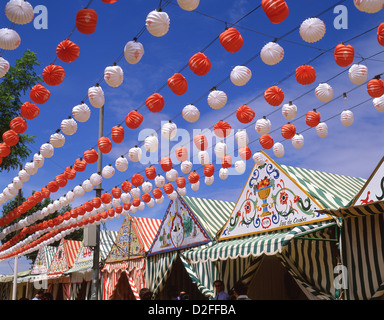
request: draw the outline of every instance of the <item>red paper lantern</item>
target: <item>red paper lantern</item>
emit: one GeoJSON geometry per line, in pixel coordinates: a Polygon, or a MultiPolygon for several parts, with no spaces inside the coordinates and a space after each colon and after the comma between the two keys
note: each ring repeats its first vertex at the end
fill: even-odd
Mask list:
{"type": "Polygon", "coordinates": [[[131,206],[131,202],[126,202],[128,203],[124,203],[123,206],[124,210],[128,211],[129,210],[131,206]]]}
{"type": "Polygon", "coordinates": [[[308,85],[313,83],[316,79],[316,73],[315,69],[311,66],[307,65],[302,65],[297,68],[295,72],[296,81],[301,84],[304,85],[308,85]]]}
{"type": "Polygon", "coordinates": [[[59,190],[59,186],[57,182],[54,180],[50,182],[47,185],[47,189],[52,193],[54,193],[58,191],[59,190]]]}
{"type": "Polygon", "coordinates": [[[73,166],[74,170],[78,171],[76,172],[81,172],[85,171],[87,165],[87,161],[86,163],[85,159],[79,158],[77,159],[76,159],[73,166]]]}
{"type": "Polygon", "coordinates": [[[350,45],[346,45],[343,43],[339,43],[335,48],[334,53],[334,57],[336,64],[342,67],[346,67],[352,64],[354,59],[354,47],[350,45]]]}
{"type": "Polygon", "coordinates": [[[145,172],[146,176],[149,180],[151,180],[155,179],[156,175],[157,175],[156,170],[157,169],[153,166],[151,164],[150,166],[145,168],[145,172]]]}
{"type": "Polygon", "coordinates": [[[174,187],[173,187],[172,183],[168,183],[163,186],[164,191],[166,194],[170,194],[174,191],[174,187]]]}
{"type": "Polygon", "coordinates": [[[377,31],[377,39],[380,45],[384,46],[384,23],[381,23],[378,28],[377,31]]]}
{"type": "Polygon", "coordinates": [[[141,174],[137,173],[132,176],[131,181],[133,186],[137,187],[141,186],[145,179],[144,178],[141,174]]]}
{"type": "Polygon", "coordinates": [[[132,204],[133,206],[138,207],[139,206],[141,202],[140,198],[136,198],[132,200],[132,204]]]}
{"type": "Polygon", "coordinates": [[[229,155],[225,155],[221,160],[221,164],[223,168],[230,168],[232,165],[232,157],[229,155]]]}
{"type": "Polygon", "coordinates": [[[249,147],[247,146],[243,147],[239,149],[239,154],[242,159],[246,161],[250,159],[252,157],[252,153],[249,147]]]}
{"type": "Polygon", "coordinates": [[[163,108],[165,104],[165,103],[164,99],[162,95],[158,93],[154,93],[146,99],[145,103],[147,107],[149,110],[150,111],[154,113],[160,112],[163,108]]]}
{"type": "Polygon", "coordinates": [[[240,122],[245,124],[250,122],[254,119],[255,115],[255,113],[250,107],[246,105],[242,105],[237,109],[236,116],[239,122],[240,122]]]}
{"type": "Polygon", "coordinates": [[[79,32],[85,34],[91,34],[95,32],[97,24],[97,14],[95,10],[94,9],[84,8],[86,9],[81,9],[77,12],[76,19],[76,26],[79,32]]]}
{"type": "Polygon", "coordinates": [[[161,189],[157,188],[153,190],[152,191],[153,197],[156,199],[160,199],[162,196],[163,195],[161,189]]]}
{"type": "Polygon", "coordinates": [[[67,184],[67,179],[65,175],[66,174],[60,174],[56,176],[55,179],[56,182],[59,187],[65,187],[67,184]]]}
{"type": "Polygon", "coordinates": [[[27,128],[27,124],[25,120],[21,117],[15,117],[15,118],[11,120],[10,125],[11,130],[15,131],[17,134],[21,134],[25,132],[27,128]]]}
{"type": "Polygon", "coordinates": [[[231,53],[234,53],[238,51],[242,48],[243,44],[244,41],[242,36],[238,30],[232,27],[227,29],[219,35],[219,40],[221,44],[225,49],[226,50],[231,53]]]}
{"type": "Polygon", "coordinates": [[[78,216],[79,214],[80,216],[84,215],[86,211],[84,207],[85,206],[79,206],[77,209],[78,216]]]}
{"type": "Polygon", "coordinates": [[[224,138],[228,136],[230,134],[231,130],[231,125],[228,123],[222,120],[221,120],[215,124],[214,127],[214,132],[217,137],[224,138]]]}
{"type": "Polygon", "coordinates": [[[204,167],[204,174],[206,177],[210,177],[213,176],[215,169],[214,165],[212,164],[206,164],[204,167]]]}
{"type": "Polygon", "coordinates": [[[374,98],[376,98],[381,97],[384,93],[384,84],[382,79],[378,77],[377,77],[374,79],[370,80],[367,84],[367,91],[370,96],[374,98]]]}
{"type": "Polygon", "coordinates": [[[147,193],[146,193],[144,194],[143,194],[141,198],[142,198],[143,202],[147,203],[151,200],[151,196],[147,193]]]}
{"type": "Polygon", "coordinates": [[[91,201],[88,201],[83,204],[85,205],[83,205],[86,212],[90,212],[94,209],[93,205],[91,201]]]}
{"type": "Polygon", "coordinates": [[[49,198],[50,194],[50,190],[46,187],[42,187],[40,192],[41,192],[42,195],[44,199],[49,198]]]}
{"type": "Polygon", "coordinates": [[[187,160],[188,158],[188,149],[186,147],[182,146],[181,147],[177,147],[175,150],[176,157],[178,161],[182,162],[187,160]]]}
{"type": "Polygon", "coordinates": [[[97,209],[98,208],[101,206],[101,201],[100,197],[95,197],[92,199],[92,203],[93,207],[97,209]]]}
{"type": "Polygon", "coordinates": [[[66,167],[65,171],[64,169],[64,174],[66,178],[66,179],[71,180],[72,180],[76,177],[77,171],[73,168],[70,166],[68,167],[66,167]]]}
{"type": "Polygon", "coordinates": [[[50,91],[42,85],[41,84],[37,84],[31,89],[30,94],[30,99],[37,104],[43,104],[47,102],[49,100],[50,96],[50,91]]]}
{"type": "Polygon", "coordinates": [[[121,214],[123,209],[123,206],[121,205],[117,207],[116,206],[115,210],[117,214],[121,214]]]}
{"type": "Polygon", "coordinates": [[[21,116],[25,118],[26,119],[31,120],[37,117],[39,114],[40,109],[36,105],[31,103],[28,101],[29,102],[25,102],[21,107],[21,111],[20,109],[21,115],[21,116]]]}
{"type": "Polygon", "coordinates": [[[86,162],[90,164],[98,161],[98,152],[94,149],[89,149],[91,150],[87,150],[83,153],[83,157],[86,162]]]}
{"type": "Polygon", "coordinates": [[[126,180],[121,184],[121,186],[122,190],[126,193],[130,192],[132,188],[132,185],[130,181],[126,180]]]}
{"type": "Polygon", "coordinates": [[[184,188],[186,185],[186,181],[184,177],[179,177],[176,179],[176,183],[179,188],[184,188]]]}
{"type": "Polygon", "coordinates": [[[10,154],[11,150],[9,146],[5,143],[0,143],[0,157],[2,158],[6,157],[10,154]]]}
{"type": "Polygon", "coordinates": [[[181,95],[185,94],[188,88],[188,84],[185,78],[182,74],[178,73],[176,73],[166,81],[169,87],[172,91],[174,93],[177,95],[181,95]]]}
{"type": "Polygon", "coordinates": [[[264,97],[267,103],[273,106],[278,106],[283,102],[284,98],[284,93],[281,88],[280,88],[276,86],[272,86],[268,88],[267,88],[264,93],[264,97]]]}
{"type": "Polygon", "coordinates": [[[59,44],[56,49],[56,53],[58,58],[62,61],[68,63],[70,63],[76,60],[79,56],[80,50],[78,45],[71,41],[67,39],[66,39],[60,43],[59,44]]]}
{"type": "Polygon", "coordinates": [[[121,189],[118,187],[113,187],[111,191],[113,198],[118,199],[121,197],[121,189]]]}
{"type": "Polygon", "coordinates": [[[99,137],[98,144],[99,150],[103,153],[109,153],[111,151],[112,147],[112,145],[110,139],[106,137],[101,137],[100,139],[99,137]]]}
{"type": "Polygon", "coordinates": [[[143,120],[143,116],[138,112],[135,110],[134,110],[130,112],[129,113],[126,117],[125,120],[126,125],[131,129],[135,129],[139,127],[141,124],[143,120]]]}
{"type": "Polygon", "coordinates": [[[316,127],[320,122],[320,117],[321,119],[320,113],[315,110],[311,111],[308,111],[306,115],[305,120],[306,124],[311,127],[316,127]]]}
{"type": "Polygon", "coordinates": [[[294,137],[296,133],[296,128],[294,124],[289,123],[282,126],[281,131],[282,136],[286,139],[290,139],[294,137]]]}
{"type": "Polygon", "coordinates": [[[190,172],[188,176],[188,181],[192,184],[197,183],[199,181],[200,177],[198,173],[194,170],[195,171],[190,172]]]}
{"type": "Polygon", "coordinates": [[[70,210],[70,214],[71,218],[72,218],[76,219],[78,215],[77,210],[78,209],[74,208],[70,210]]]}
{"type": "Polygon", "coordinates": [[[170,157],[165,156],[161,158],[160,163],[162,169],[166,172],[170,171],[173,167],[172,161],[170,157]]]}
{"type": "Polygon", "coordinates": [[[203,134],[199,134],[194,137],[194,142],[198,150],[204,151],[205,150],[208,148],[208,142],[207,137],[203,134]]]}
{"type": "Polygon", "coordinates": [[[261,3],[263,10],[267,16],[270,21],[275,24],[281,23],[283,21],[288,17],[289,13],[289,9],[287,3],[283,0],[262,0],[262,3],[261,3]]]}
{"type": "Polygon", "coordinates": [[[269,134],[264,134],[266,135],[262,135],[259,139],[259,141],[261,145],[264,149],[268,149],[272,148],[274,144],[274,140],[273,139],[269,134]]]}
{"type": "Polygon", "coordinates": [[[9,131],[4,132],[2,136],[3,141],[10,147],[15,145],[19,142],[19,138],[18,134],[15,131],[11,130],[7,130],[9,131]]]}
{"type": "Polygon", "coordinates": [[[204,53],[198,52],[191,57],[188,64],[190,69],[192,70],[192,72],[199,76],[203,76],[207,74],[210,71],[211,67],[211,63],[210,61],[204,53]]]}
{"type": "Polygon", "coordinates": [[[124,136],[125,132],[123,127],[119,125],[112,127],[111,132],[111,136],[112,140],[116,143],[120,143],[124,140],[124,136]]]}
{"type": "Polygon", "coordinates": [[[52,86],[56,86],[60,84],[61,84],[65,77],[65,72],[63,68],[61,66],[52,64],[44,68],[42,76],[45,83],[52,86]]]}
{"type": "Polygon", "coordinates": [[[112,195],[109,193],[106,192],[102,194],[100,198],[101,198],[101,201],[105,204],[110,203],[112,200],[112,195]]]}
{"type": "Polygon", "coordinates": [[[35,198],[38,203],[42,201],[44,199],[41,191],[36,191],[35,193],[34,191],[33,197],[35,198]]]}
{"type": "Polygon", "coordinates": [[[114,217],[115,213],[115,212],[114,208],[110,208],[109,210],[108,208],[108,216],[110,217],[114,217]]]}

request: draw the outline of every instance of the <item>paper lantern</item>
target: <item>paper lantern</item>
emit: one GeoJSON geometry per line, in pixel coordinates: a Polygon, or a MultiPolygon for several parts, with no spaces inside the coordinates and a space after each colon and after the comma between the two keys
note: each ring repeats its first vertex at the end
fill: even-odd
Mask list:
{"type": "Polygon", "coordinates": [[[282,22],[288,17],[289,13],[289,9],[287,3],[283,0],[263,0],[261,3],[263,10],[267,16],[270,21],[275,24],[281,23],[282,22]]]}
{"type": "Polygon", "coordinates": [[[246,85],[251,78],[252,77],[252,73],[250,69],[248,67],[244,66],[237,66],[233,68],[230,74],[230,79],[233,84],[237,86],[242,86],[246,85]]]}
{"type": "Polygon", "coordinates": [[[35,118],[39,115],[40,109],[36,105],[31,103],[29,102],[30,101],[23,103],[20,110],[21,116],[25,118],[26,119],[31,120],[35,118]]]}
{"type": "Polygon", "coordinates": [[[162,191],[160,190],[162,189],[157,188],[153,190],[152,193],[154,198],[156,199],[160,199],[163,195],[162,191]]]}
{"type": "Polygon", "coordinates": [[[160,161],[161,168],[166,172],[172,169],[173,166],[172,161],[170,157],[165,156],[161,158],[160,161]]]}
{"type": "Polygon", "coordinates": [[[103,178],[108,179],[112,178],[113,177],[115,173],[115,169],[110,165],[106,165],[108,166],[105,166],[102,170],[101,174],[103,178]]]}
{"type": "Polygon", "coordinates": [[[47,186],[48,190],[52,193],[54,193],[58,191],[59,190],[59,186],[56,181],[52,181],[48,183],[47,186]]]}
{"type": "Polygon", "coordinates": [[[54,152],[54,148],[50,143],[46,143],[42,145],[41,145],[40,149],[40,153],[42,154],[44,158],[49,158],[53,156],[54,152]]]}
{"type": "Polygon", "coordinates": [[[264,93],[264,97],[267,103],[273,106],[278,106],[283,102],[284,98],[284,93],[282,89],[276,86],[272,86],[268,88],[267,88],[264,93]]]}
{"type": "Polygon", "coordinates": [[[188,122],[193,123],[197,121],[200,117],[200,113],[199,109],[195,106],[191,104],[190,104],[188,105],[187,105],[183,108],[182,113],[183,118],[188,122]]]}
{"type": "Polygon", "coordinates": [[[92,106],[96,108],[100,108],[104,106],[105,102],[105,98],[104,93],[102,89],[99,85],[95,85],[97,86],[90,87],[88,90],[88,97],[90,102],[92,106]]]}
{"type": "Polygon", "coordinates": [[[113,198],[115,199],[119,199],[121,196],[121,189],[118,187],[114,187],[113,189],[112,187],[111,193],[113,198]]]}
{"type": "Polygon", "coordinates": [[[142,195],[142,198],[143,202],[147,203],[151,200],[151,196],[147,193],[146,193],[142,195]]]}
{"type": "Polygon", "coordinates": [[[297,134],[292,138],[291,142],[292,140],[292,146],[293,144],[294,148],[299,149],[303,147],[304,143],[304,138],[301,134],[297,134]]]}
{"type": "Polygon", "coordinates": [[[194,170],[195,171],[190,172],[188,176],[188,181],[192,184],[197,183],[199,181],[200,177],[198,173],[194,170]]]}
{"type": "Polygon", "coordinates": [[[109,193],[106,192],[102,194],[100,198],[101,200],[104,204],[109,203],[112,201],[112,195],[109,193]]]}
{"type": "Polygon", "coordinates": [[[65,175],[66,174],[60,174],[55,177],[55,180],[59,187],[65,187],[67,184],[67,179],[65,175]]]}
{"type": "Polygon", "coordinates": [[[374,100],[372,101],[374,106],[376,110],[380,112],[384,112],[384,94],[383,96],[376,98],[372,99],[374,100]]]}
{"type": "Polygon", "coordinates": [[[158,140],[157,136],[153,135],[146,137],[144,141],[144,146],[146,150],[146,151],[151,152],[156,152],[158,149],[158,140]]]}
{"type": "Polygon", "coordinates": [[[10,154],[11,150],[9,146],[5,143],[0,143],[0,157],[2,158],[6,157],[10,154]]]}
{"type": "Polygon", "coordinates": [[[107,67],[106,67],[104,71],[104,79],[109,86],[114,87],[118,87],[123,83],[124,77],[124,73],[121,67],[116,65],[111,66],[107,67]]]}
{"type": "Polygon", "coordinates": [[[142,43],[138,42],[134,40],[135,41],[130,41],[125,45],[124,50],[124,56],[127,62],[131,64],[137,64],[141,59],[145,52],[142,43]]]}
{"type": "Polygon", "coordinates": [[[239,174],[243,174],[245,172],[246,168],[246,164],[243,160],[240,160],[236,161],[234,165],[235,169],[239,174]]]}
{"type": "Polygon", "coordinates": [[[299,30],[300,35],[303,40],[309,43],[313,43],[318,41],[322,39],[324,36],[326,31],[326,27],[323,21],[318,18],[314,17],[313,18],[309,18],[302,22],[302,23],[299,30]]]}
{"type": "Polygon", "coordinates": [[[135,110],[133,110],[129,112],[125,119],[125,123],[129,129],[134,129],[138,128],[141,124],[143,120],[143,116],[137,111],[135,110]]]}
{"type": "Polygon", "coordinates": [[[0,78],[4,77],[7,73],[9,70],[10,66],[8,61],[1,57],[0,58],[0,78]]]}
{"type": "Polygon", "coordinates": [[[297,106],[293,104],[292,103],[292,102],[287,103],[289,104],[284,104],[282,108],[282,114],[286,120],[292,120],[296,117],[297,111],[297,106]]]}
{"type": "Polygon", "coordinates": [[[367,13],[376,13],[380,11],[384,6],[384,1],[382,0],[354,0],[355,7],[360,11],[367,13]]]}
{"type": "Polygon", "coordinates": [[[62,83],[65,77],[65,73],[64,69],[61,66],[57,65],[51,64],[46,67],[43,70],[42,76],[45,83],[52,86],[56,86],[62,83]]]}
{"type": "Polygon", "coordinates": [[[97,12],[93,9],[87,8],[82,9],[78,10],[76,17],[76,27],[77,29],[80,33],[89,35],[95,32],[97,25],[97,12]]]}
{"type": "Polygon", "coordinates": [[[269,119],[265,119],[267,118],[265,117],[262,118],[257,120],[255,126],[255,131],[261,135],[263,135],[269,133],[271,128],[271,123],[269,119]]]}
{"type": "Polygon", "coordinates": [[[173,169],[170,169],[170,170],[166,172],[166,178],[167,180],[172,182],[176,180],[178,176],[178,174],[177,170],[173,169]]]}
{"type": "Polygon", "coordinates": [[[21,38],[17,32],[11,29],[5,28],[1,28],[0,31],[0,49],[9,50],[14,50],[18,48],[21,42],[21,38]]]}
{"type": "Polygon", "coordinates": [[[74,119],[70,118],[71,119],[66,119],[62,120],[60,127],[60,130],[66,135],[72,135],[76,133],[77,129],[77,123],[74,119]]]}
{"type": "Polygon", "coordinates": [[[240,129],[235,135],[235,139],[237,143],[240,148],[243,147],[247,146],[249,142],[249,138],[247,133],[246,130],[240,129]]]}
{"type": "Polygon", "coordinates": [[[93,190],[93,186],[89,179],[88,179],[84,181],[83,181],[82,185],[81,185],[83,189],[85,192],[89,192],[93,190]]]}
{"type": "Polygon", "coordinates": [[[284,50],[280,45],[275,42],[268,42],[268,43],[264,45],[262,49],[261,48],[260,56],[263,62],[268,65],[275,65],[279,63],[284,57],[284,50]]]}
{"type": "Polygon", "coordinates": [[[280,158],[284,156],[285,152],[284,147],[280,142],[276,142],[273,147],[273,152],[276,157],[280,158]]]}
{"type": "Polygon", "coordinates": [[[320,123],[320,119],[321,117],[320,113],[315,110],[311,111],[308,111],[306,114],[305,121],[307,125],[311,127],[315,127],[320,123]]]}
{"type": "Polygon", "coordinates": [[[131,200],[131,195],[128,193],[122,193],[121,196],[121,201],[125,204],[130,202],[131,200]]]}
{"type": "Polygon", "coordinates": [[[67,39],[63,40],[65,41],[60,42],[56,49],[56,53],[58,58],[62,61],[68,63],[70,63],[74,61],[79,57],[80,49],[78,45],[71,41],[67,39]]]}
{"type": "Polygon", "coordinates": [[[85,103],[81,103],[81,104],[75,106],[72,110],[72,115],[75,120],[83,123],[89,120],[91,113],[90,109],[89,108],[85,103]]]}
{"type": "Polygon", "coordinates": [[[371,80],[367,83],[367,91],[370,96],[374,98],[376,98],[381,97],[384,93],[384,83],[382,79],[379,76],[371,80]]]}
{"type": "Polygon", "coordinates": [[[115,162],[115,166],[117,170],[121,172],[125,172],[128,168],[128,161],[124,156],[120,156],[122,157],[117,158],[115,162]]]}
{"type": "Polygon", "coordinates": [[[384,23],[382,23],[378,26],[377,33],[377,40],[380,45],[384,46],[384,23]]]}
{"type": "Polygon", "coordinates": [[[216,110],[220,109],[226,105],[227,101],[227,97],[226,93],[220,90],[213,89],[209,94],[207,100],[208,104],[211,108],[216,110]]]}
{"type": "Polygon", "coordinates": [[[11,130],[8,130],[3,133],[2,138],[4,143],[11,147],[12,146],[16,145],[19,141],[19,137],[17,133],[15,131],[11,130]]]}
{"type": "Polygon", "coordinates": [[[165,183],[165,179],[164,176],[160,175],[157,175],[154,182],[155,182],[155,184],[158,188],[162,188],[163,187],[165,183]]]}
{"type": "Polygon", "coordinates": [[[163,124],[161,129],[161,133],[163,137],[170,140],[176,137],[177,131],[177,125],[174,123],[170,121],[163,124]]]}
{"type": "Polygon", "coordinates": [[[281,132],[282,136],[286,139],[290,139],[294,137],[296,133],[296,128],[294,124],[289,123],[284,125],[281,128],[281,132]]]}
{"type": "Polygon", "coordinates": [[[316,79],[316,73],[315,69],[311,66],[307,65],[302,65],[297,68],[295,72],[295,77],[297,82],[303,85],[308,85],[313,83],[316,79]]]}
{"type": "Polygon", "coordinates": [[[242,146],[239,150],[239,154],[241,158],[242,159],[246,161],[250,159],[252,157],[252,153],[249,147],[247,146],[243,147],[242,146]]]}
{"type": "Polygon", "coordinates": [[[192,72],[197,75],[199,76],[203,76],[207,74],[210,70],[211,68],[211,63],[210,61],[204,53],[199,52],[195,54],[189,59],[188,65],[192,72]]]}
{"type": "Polygon", "coordinates": [[[228,123],[222,120],[219,120],[214,126],[214,132],[216,136],[220,138],[224,138],[228,136],[230,134],[231,130],[231,125],[228,123]]]}
{"type": "Polygon", "coordinates": [[[66,168],[64,171],[64,174],[65,176],[68,180],[72,180],[76,177],[77,171],[71,166],[67,167],[66,168]]]}
{"type": "Polygon", "coordinates": [[[105,137],[100,137],[98,140],[98,147],[100,151],[100,152],[104,153],[108,153],[110,152],[112,148],[112,144],[109,138],[105,137]]]}
{"type": "Polygon", "coordinates": [[[354,121],[354,116],[352,111],[348,110],[344,110],[341,114],[340,116],[340,120],[343,126],[347,127],[352,125],[354,121]]]}
{"type": "Polygon", "coordinates": [[[354,47],[349,44],[347,45],[343,44],[345,43],[340,43],[335,47],[334,52],[334,57],[336,64],[342,67],[346,67],[352,64],[354,59],[354,47]]]}
{"type": "Polygon", "coordinates": [[[206,185],[210,185],[213,184],[214,180],[214,176],[209,176],[211,177],[205,177],[204,181],[206,185]]]}
{"type": "Polygon", "coordinates": [[[40,84],[35,84],[37,85],[33,86],[30,92],[30,99],[35,103],[39,104],[43,104],[49,100],[50,96],[50,91],[40,84]]]}
{"type": "Polygon", "coordinates": [[[158,93],[154,93],[146,99],[145,103],[149,111],[156,113],[161,111],[163,108],[165,104],[165,103],[164,99],[162,95],[158,93]]]}
{"type": "Polygon", "coordinates": [[[326,103],[332,100],[334,93],[333,89],[329,84],[325,83],[320,83],[315,90],[315,94],[318,99],[323,102],[326,103]]]}
{"type": "Polygon", "coordinates": [[[206,177],[210,177],[213,176],[215,169],[214,165],[212,164],[207,164],[205,165],[204,166],[204,174],[206,177]]]}
{"type": "Polygon", "coordinates": [[[230,168],[232,165],[232,157],[229,155],[225,155],[221,160],[221,164],[223,168],[230,168]]]}
{"type": "Polygon", "coordinates": [[[261,145],[264,149],[269,149],[273,147],[274,143],[274,141],[272,137],[268,134],[263,134],[259,139],[259,141],[261,145]]]}
{"type": "Polygon", "coordinates": [[[200,2],[200,0],[177,0],[178,4],[182,9],[187,11],[191,11],[195,10],[198,6],[200,2]]]}
{"type": "Polygon", "coordinates": [[[206,151],[199,151],[197,157],[199,161],[199,162],[201,165],[205,165],[211,162],[210,159],[209,153],[206,151]]]}
{"type": "Polygon", "coordinates": [[[122,190],[126,193],[130,192],[132,188],[132,185],[130,181],[126,180],[121,184],[121,186],[122,190]]]}
{"type": "Polygon", "coordinates": [[[206,150],[208,147],[208,142],[207,137],[203,134],[197,134],[193,139],[194,143],[198,150],[206,150]]]}
{"type": "Polygon", "coordinates": [[[166,81],[169,87],[172,91],[174,93],[177,95],[181,95],[185,94],[188,88],[188,84],[185,78],[182,74],[178,73],[176,73],[166,81]]]}
{"type": "Polygon", "coordinates": [[[167,33],[169,29],[170,21],[168,14],[165,12],[154,10],[147,15],[146,22],[146,27],[149,33],[154,36],[158,37],[162,37],[163,36],[167,33]]]}
{"type": "Polygon", "coordinates": [[[367,80],[368,74],[368,70],[367,66],[359,64],[353,64],[349,69],[348,76],[350,81],[354,84],[358,85],[362,85],[367,80]]]}
{"type": "Polygon", "coordinates": [[[184,187],[185,188],[177,188],[177,191],[180,196],[182,196],[186,195],[187,191],[188,190],[184,187]]]}
{"type": "Polygon", "coordinates": [[[328,134],[328,128],[326,123],[322,122],[323,123],[319,123],[316,127],[316,131],[317,135],[321,138],[325,138],[328,134]]]}
{"type": "Polygon", "coordinates": [[[22,0],[9,0],[5,7],[5,14],[10,21],[16,24],[23,25],[29,23],[33,20],[34,16],[34,10],[32,6],[29,2],[22,0]]]}
{"type": "Polygon", "coordinates": [[[151,180],[155,179],[157,174],[156,169],[154,166],[150,165],[150,166],[145,168],[145,174],[147,178],[147,179],[151,180]]]}
{"type": "Polygon", "coordinates": [[[175,154],[178,161],[182,162],[188,160],[188,149],[186,147],[182,146],[175,148],[175,154]]]}
{"type": "Polygon", "coordinates": [[[183,173],[186,174],[190,172],[193,166],[193,164],[189,161],[183,161],[181,164],[180,168],[183,173]]]}
{"type": "Polygon", "coordinates": [[[85,171],[87,164],[87,163],[83,158],[79,158],[75,160],[73,167],[77,172],[81,172],[85,171]]]}
{"type": "Polygon", "coordinates": [[[84,151],[83,156],[83,157],[87,163],[94,163],[98,161],[98,154],[96,150],[92,148],[92,149],[84,151]]]}
{"type": "Polygon", "coordinates": [[[137,173],[132,176],[131,181],[133,186],[137,187],[141,186],[144,181],[144,177],[141,174],[137,173]]]}
{"type": "Polygon", "coordinates": [[[17,134],[21,134],[25,132],[27,128],[27,124],[25,120],[21,117],[16,117],[10,121],[10,129],[16,132],[17,134]]]}
{"type": "MultiPolygon", "coordinates": [[[[30,179],[30,175],[23,169],[21,170],[20,170],[18,174],[18,178],[19,178],[21,182],[25,183],[26,182],[30,179]]],[[[0,142],[0,155],[1,157],[2,149],[3,145],[0,142]]]]}
{"type": "Polygon", "coordinates": [[[83,187],[79,185],[77,186],[73,189],[73,191],[76,197],[80,197],[84,196],[85,192],[86,191],[82,188],[83,187]]]}
{"type": "Polygon", "coordinates": [[[243,44],[244,41],[242,36],[238,30],[232,27],[227,29],[219,35],[219,40],[224,49],[231,53],[234,53],[238,51],[242,48],[243,44]]]}
{"type": "Polygon", "coordinates": [[[219,178],[223,180],[227,179],[227,178],[229,174],[229,173],[228,169],[224,168],[220,168],[219,173],[219,178]]]}
{"type": "Polygon", "coordinates": [[[128,155],[130,160],[133,162],[139,162],[141,159],[142,155],[142,151],[140,147],[135,146],[135,147],[129,149],[128,155]]]}
{"type": "Polygon", "coordinates": [[[239,107],[236,112],[236,116],[239,122],[243,123],[245,124],[250,122],[254,119],[255,115],[255,113],[250,107],[246,105],[243,105],[239,107]]]}
{"type": "Polygon", "coordinates": [[[227,145],[223,142],[219,142],[217,143],[216,143],[214,151],[217,158],[222,158],[226,155],[227,151],[227,145]]]}
{"type": "Polygon", "coordinates": [[[122,126],[118,125],[113,127],[112,127],[111,131],[111,135],[112,141],[114,141],[116,143],[121,143],[124,139],[124,128],[122,126]]]}
{"type": "Polygon", "coordinates": [[[179,177],[176,179],[176,183],[178,187],[179,188],[184,188],[186,185],[186,179],[183,177],[179,177]]]}
{"type": "Polygon", "coordinates": [[[44,157],[39,153],[35,153],[33,157],[33,163],[36,168],[41,168],[44,164],[44,157]]]}
{"type": "Polygon", "coordinates": [[[191,184],[191,189],[194,191],[198,191],[199,190],[200,182],[199,180],[197,183],[191,184]]]}
{"type": "Polygon", "coordinates": [[[48,198],[50,196],[50,192],[46,187],[42,187],[41,189],[41,193],[44,199],[48,198]]]}

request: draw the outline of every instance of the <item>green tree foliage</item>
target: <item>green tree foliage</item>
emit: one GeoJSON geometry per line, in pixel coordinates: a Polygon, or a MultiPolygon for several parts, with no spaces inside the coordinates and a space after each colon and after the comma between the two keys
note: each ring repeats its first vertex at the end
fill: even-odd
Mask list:
{"type": "MultiPolygon", "coordinates": [[[[34,52],[28,50],[24,52],[22,57],[17,60],[14,66],[11,66],[7,74],[1,79],[0,88],[0,139],[4,132],[10,129],[9,124],[12,119],[20,115],[20,109],[22,104],[29,100],[29,91],[33,86],[41,81],[40,76],[34,71],[35,67],[40,65],[34,52]],[[22,97],[27,94],[28,92],[28,97],[26,101],[22,101],[22,97]]],[[[27,134],[21,134],[19,137],[19,143],[12,147],[11,148],[11,154],[3,159],[0,165],[0,172],[5,170],[18,169],[30,155],[31,151],[28,147],[28,145],[34,142],[34,137],[27,134]]]]}

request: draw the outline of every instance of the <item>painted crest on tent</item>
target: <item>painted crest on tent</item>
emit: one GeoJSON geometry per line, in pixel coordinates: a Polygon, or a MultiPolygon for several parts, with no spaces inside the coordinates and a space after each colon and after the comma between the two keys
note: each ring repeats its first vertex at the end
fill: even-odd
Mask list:
{"type": "Polygon", "coordinates": [[[329,219],[329,216],[314,211],[322,207],[303,189],[279,166],[266,155],[266,162],[259,166],[255,165],[251,173],[231,215],[224,228],[219,240],[221,240],[280,229],[288,228],[299,225],[316,222],[322,220],[329,219]]]}
{"type": "Polygon", "coordinates": [[[152,245],[147,255],[159,254],[157,253],[172,251],[178,249],[189,247],[205,243],[211,240],[192,212],[179,195],[174,201],[172,200],[169,205],[161,225],[152,245]]]}
{"type": "Polygon", "coordinates": [[[62,239],[57,250],[55,255],[49,267],[48,274],[52,275],[53,274],[57,274],[62,273],[69,270],[72,266],[80,249],[82,242],[80,241],[68,240],[62,239]]]}
{"type": "Polygon", "coordinates": [[[41,248],[40,248],[36,257],[33,268],[31,272],[31,274],[40,274],[47,273],[48,269],[48,268],[54,255],[56,251],[56,248],[51,246],[45,246],[41,248]]]}

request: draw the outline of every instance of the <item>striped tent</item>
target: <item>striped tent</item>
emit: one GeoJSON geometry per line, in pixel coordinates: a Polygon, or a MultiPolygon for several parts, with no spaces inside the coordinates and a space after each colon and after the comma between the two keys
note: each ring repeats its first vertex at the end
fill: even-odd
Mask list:
{"type": "Polygon", "coordinates": [[[50,265],[53,259],[57,249],[57,247],[51,246],[45,246],[40,248],[37,255],[32,268],[31,273],[28,280],[31,282],[39,282],[46,278],[46,275],[48,271],[50,265]]]}
{"type": "Polygon", "coordinates": [[[117,287],[118,282],[124,272],[127,277],[128,282],[135,299],[140,300],[139,293],[140,289],[146,286],[145,279],[146,264],[145,255],[148,251],[161,223],[161,219],[155,219],[145,218],[127,215],[124,220],[113,245],[109,252],[102,270],[103,276],[103,300],[107,300],[111,299],[117,287]]]}

